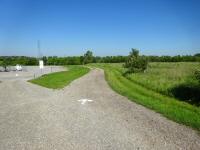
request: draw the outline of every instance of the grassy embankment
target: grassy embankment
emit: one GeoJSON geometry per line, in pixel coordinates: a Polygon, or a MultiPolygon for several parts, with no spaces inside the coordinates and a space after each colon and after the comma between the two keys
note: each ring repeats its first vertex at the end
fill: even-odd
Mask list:
{"type": "Polygon", "coordinates": [[[56,89],[60,89],[64,87],[74,80],[84,75],[89,72],[90,69],[85,67],[79,66],[67,66],[68,70],[68,71],[57,72],[49,74],[44,75],[36,79],[30,80],[29,82],[42,86],[49,88],[56,89]]]}
{"type": "MultiPolygon", "coordinates": [[[[117,92],[127,97],[131,100],[137,103],[152,109],[166,117],[179,123],[189,126],[198,130],[200,130],[200,108],[196,106],[183,102],[171,97],[164,95],[153,90],[151,89],[162,87],[161,89],[166,86],[163,86],[161,82],[160,85],[157,83],[160,77],[162,81],[166,81],[165,83],[170,85],[174,84],[178,84],[178,82],[180,82],[184,79],[180,78],[180,81],[173,80],[172,83],[168,83],[169,78],[166,78],[166,77],[168,73],[170,77],[174,75],[169,72],[160,73],[160,74],[156,73],[158,76],[153,79],[148,79],[153,77],[154,76],[150,73],[151,71],[155,72],[151,69],[148,75],[148,69],[146,74],[144,75],[138,74],[125,77],[122,74],[124,71],[123,67],[119,64],[92,64],[89,66],[98,67],[104,69],[105,73],[105,76],[108,83],[111,87],[113,89],[117,92]],[[147,86],[147,88],[145,82],[149,82],[147,86]],[[146,80],[142,77],[145,76],[146,80]],[[150,86],[152,84],[155,86],[150,86]],[[167,79],[162,79],[165,78],[167,79]],[[140,82],[139,84],[137,83],[140,82]]],[[[179,76],[183,76],[184,76],[181,72],[179,76]]],[[[151,64],[152,66],[157,65],[155,64],[151,64]]],[[[185,76],[185,80],[187,81],[186,76],[185,76]]],[[[184,66],[187,64],[181,64],[184,66]]]]}

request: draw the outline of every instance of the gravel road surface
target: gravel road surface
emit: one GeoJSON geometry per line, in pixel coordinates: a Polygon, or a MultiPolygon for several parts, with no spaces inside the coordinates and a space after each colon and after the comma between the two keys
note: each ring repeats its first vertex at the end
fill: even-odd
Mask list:
{"type": "MultiPolygon", "coordinates": [[[[104,79],[104,74],[102,70],[98,69],[93,69],[86,75],[76,80],[62,90],[53,90],[44,88],[25,81],[33,77],[34,69],[29,68],[26,72],[22,72],[16,77],[16,72],[0,73],[0,103],[0,150],[76,150],[162,150],[170,150],[179,149],[200,150],[200,137],[198,132],[169,120],[163,117],[159,114],[132,102],[111,90],[104,79]]],[[[63,69],[57,67],[57,71],[63,69]]],[[[50,72],[48,67],[46,73],[50,72]]]]}

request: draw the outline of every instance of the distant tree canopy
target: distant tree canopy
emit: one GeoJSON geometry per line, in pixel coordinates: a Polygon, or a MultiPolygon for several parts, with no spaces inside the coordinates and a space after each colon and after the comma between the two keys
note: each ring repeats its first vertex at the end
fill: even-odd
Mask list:
{"type": "Polygon", "coordinates": [[[0,61],[7,65],[7,66],[12,65],[20,64],[23,65],[37,65],[38,63],[38,62],[37,58],[33,57],[19,56],[0,56],[0,61]]]}
{"type": "Polygon", "coordinates": [[[7,66],[10,65],[11,65],[11,58],[10,57],[6,57],[2,59],[4,60],[1,61],[1,64],[4,69],[4,71],[7,71],[7,66]]]}
{"type": "Polygon", "coordinates": [[[147,66],[148,62],[147,58],[143,56],[139,56],[139,50],[135,49],[132,49],[132,50],[129,55],[127,60],[124,65],[125,68],[129,68],[128,69],[126,73],[131,73],[142,72],[147,69],[147,66]]]}
{"type": "Polygon", "coordinates": [[[84,55],[82,59],[83,59],[83,62],[81,63],[86,64],[94,62],[93,59],[94,59],[92,51],[87,51],[84,55]]]}
{"type": "Polygon", "coordinates": [[[193,56],[200,57],[200,53],[198,53],[193,56]]]}
{"type": "MultiPolygon", "coordinates": [[[[49,56],[45,56],[42,58],[44,62],[45,65],[78,65],[90,63],[124,63],[128,60],[130,56],[93,56],[93,55],[92,51],[88,51],[82,56],[69,56],[65,57],[49,56]]],[[[194,54],[196,55],[191,55],[179,56],[181,55],[175,56],[140,56],[140,57],[148,59],[149,62],[200,62],[200,54],[194,54]]],[[[16,56],[0,56],[0,66],[9,66],[18,64],[23,65],[38,65],[38,60],[36,57],[16,56]]],[[[133,51],[131,55],[135,55],[135,56],[139,55],[137,51],[133,51]]]]}
{"type": "Polygon", "coordinates": [[[183,56],[178,55],[176,56],[144,56],[147,57],[150,62],[200,62],[200,56],[185,55],[183,56]]]}
{"type": "Polygon", "coordinates": [[[46,65],[79,65],[81,64],[81,60],[79,56],[74,56],[64,57],[50,56],[51,57],[47,57],[47,60],[46,65]]]}

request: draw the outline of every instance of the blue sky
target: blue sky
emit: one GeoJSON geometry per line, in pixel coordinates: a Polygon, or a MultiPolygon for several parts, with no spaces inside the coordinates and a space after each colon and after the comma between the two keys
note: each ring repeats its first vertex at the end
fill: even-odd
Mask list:
{"type": "Polygon", "coordinates": [[[43,55],[55,55],[62,56],[81,55],[88,49],[93,51],[95,55],[105,56],[106,55],[127,55],[131,48],[135,48],[140,49],[141,53],[147,55],[181,55],[192,54],[200,52],[200,0],[97,0],[11,0],[0,0],[0,55],[20,55],[37,56],[37,40],[41,40],[41,47],[43,55]]]}

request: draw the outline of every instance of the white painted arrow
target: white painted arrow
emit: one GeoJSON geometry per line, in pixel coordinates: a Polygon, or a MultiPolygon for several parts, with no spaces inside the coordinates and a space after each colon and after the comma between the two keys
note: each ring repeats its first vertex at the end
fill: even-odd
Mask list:
{"type": "Polygon", "coordinates": [[[92,102],[94,100],[85,99],[81,99],[77,101],[81,102],[82,106],[83,105],[87,102],[92,102]]]}

